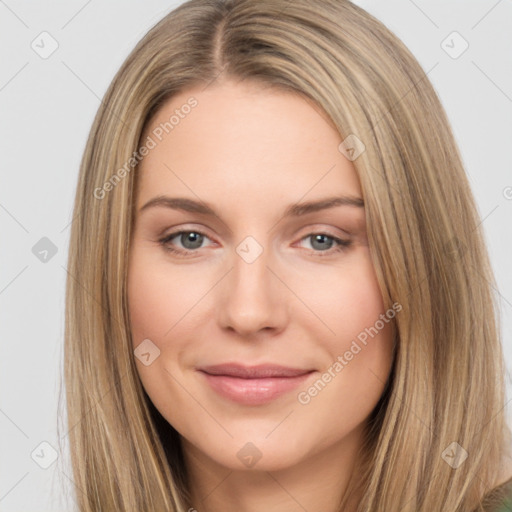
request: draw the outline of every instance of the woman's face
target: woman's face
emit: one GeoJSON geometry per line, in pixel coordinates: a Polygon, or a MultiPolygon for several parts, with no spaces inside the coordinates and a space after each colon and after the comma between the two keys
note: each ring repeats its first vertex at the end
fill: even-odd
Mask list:
{"type": "Polygon", "coordinates": [[[180,434],[186,451],[232,469],[256,468],[266,470],[284,469],[325,453],[342,456],[356,453],[365,421],[382,394],[392,363],[392,310],[385,311],[371,261],[365,228],[365,215],[360,185],[352,163],[339,149],[342,139],[318,108],[297,95],[229,82],[182,93],[160,108],[143,137],[148,152],[141,163],[135,228],[130,255],[128,292],[131,327],[137,367],[144,388],[157,409],[180,434]]]}

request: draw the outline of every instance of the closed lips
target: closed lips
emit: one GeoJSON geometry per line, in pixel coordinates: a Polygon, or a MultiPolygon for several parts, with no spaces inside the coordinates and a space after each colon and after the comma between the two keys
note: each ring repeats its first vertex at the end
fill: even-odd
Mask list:
{"type": "Polygon", "coordinates": [[[309,369],[303,369],[291,368],[273,365],[246,366],[235,364],[224,364],[222,365],[208,366],[200,368],[198,370],[213,376],[225,376],[243,379],[281,378],[289,378],[304,375],[313,371],[309,369]]]}
{"type": "Polygon", "coordinates": [[[205,377],[206,382],[212,390],[225,399],[246,406],[255,406],[267,404],[281,397],[285,397],[288,393],[300,385],[314,370],[291,368],[274,365],[245,366],[237,364],[223,364],[198,368],[199,372],[205,377]]]}

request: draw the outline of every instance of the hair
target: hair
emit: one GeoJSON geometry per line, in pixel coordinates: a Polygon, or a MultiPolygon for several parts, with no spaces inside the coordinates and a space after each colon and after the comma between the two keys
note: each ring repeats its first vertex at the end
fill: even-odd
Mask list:
{"type": "Polygon", "coordinates": [[[179,436],[154,407],[141,384],[134,361],[127,298],[127,269],[133,226],[138,173],[133,161],[149,122],[162,105],[177,94],[201,86],[217,86],[228,80],[253,83],[302,96],[322,108],[343,139],[353,133],[365,144],[365,150],[353,163],[362,187],[371,256],[385,306],[400,302],[403,311],[395,317],[396,338],[392,370],[383,395],[371,416],[349,491],[360,493],[358,512],[384,512],[481,511],[484,495],[500,482],[500,467],[511,436],[503,412],[505,400],[505,369],[499,333],[498,309],[492,290],[494,283],[477,212],[460,155],[445,112],[425,72],[402,42],[378,20],[348,0],[189,0],[168,14],[146,34],[127,58],[111,83],[95,118],[82,159],[76,193],[67,272],[64,361],[68,430],[76,499],[81,511],[114,510],[136,511],[187,510],[189,487],[179,436]],[[467,451],[468,457],[457,470],[446,462],[446,451],[454,448],[467,451]]]}

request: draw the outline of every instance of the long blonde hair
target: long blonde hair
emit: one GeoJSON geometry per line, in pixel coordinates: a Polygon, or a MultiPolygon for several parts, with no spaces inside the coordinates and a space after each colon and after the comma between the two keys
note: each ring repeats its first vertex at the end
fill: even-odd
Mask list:
{"type": "Polygon", "coordinates": [[[70,242],[66,299],[65,378],[69,441],[77,501],[81,511],[114,510],[136,511],[187,510],[188,483],[177,432],[156,411],[141,385],[133,358],[126,290],[127,265],[133,224],[133,208],[137,185],[137,152],[145,126],[160,106],[174,95],[195,86],[228,80],[246,80],[304,95],[321,106],[343,138],[352,134],[362,141],[366,150],[353,162],[360,180],[365,204],[369,244],[385,305],[399,302],[404,309],[396,318],[397,342],[392,372],[384,395],[371,416],[352,489],[361,495],[357,512],[424,512],[481,510],[482,496],[499,482],[500,463],[510,438],[504,415],[504,368],[492,288],[493,278],[483,241],[477,212],[450,126],[436,93],[415,58],[385,26],[362,9],[345,0],[189,0],[166,16],[142,39],[123,64],[106,93],[93,124],[81,165],[70,242]]]}

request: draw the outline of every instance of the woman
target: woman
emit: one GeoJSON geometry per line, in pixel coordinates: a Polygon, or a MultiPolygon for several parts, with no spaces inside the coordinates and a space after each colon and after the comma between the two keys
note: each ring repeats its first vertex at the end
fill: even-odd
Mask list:
{"type": "Polygon", "coordinates": [[[205,510],[481,511],[503,506],[512,470],[505,465],[510,443],[504,416],[504,368],[491,291],[492,278],[475,206],[449,124],[432,86],[411,53],[382,24],[349,1],[190,0],[169,14],[142,39],[118,72],[96,116],[80,170],[70,249],[66,326],[66,385],[72,461],[80,510],[205,510]]]}

